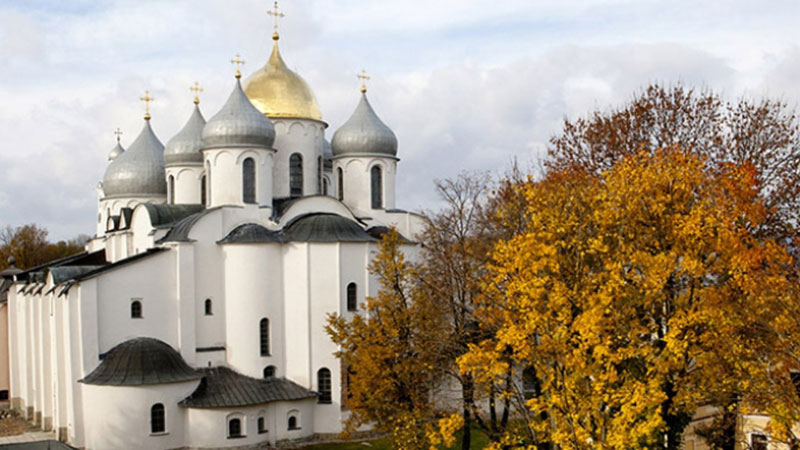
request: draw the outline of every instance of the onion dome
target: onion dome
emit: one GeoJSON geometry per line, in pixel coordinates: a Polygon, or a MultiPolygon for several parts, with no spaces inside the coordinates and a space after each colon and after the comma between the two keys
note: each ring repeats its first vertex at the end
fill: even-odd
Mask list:
{"type": "Polygon", "coordinates": [[[97,368],[79,382],[92,385],[121,386],[137,386],[180,382],[200,379],[203,375],[191,368],[183,359],[179,353],[168,344],[157,339],[144,337],[138,337],[124,342],[116,346],[103,356],[101,362],[97,368]]]}
{"type": "Polygon", "coordinates": [[[257,109],[253,105],[247,97],[242,89],[238,73],[235,86],[227,101],[219,112],[207,122],[203,129],[202,134],[203,149],[239,147],[257,147],[272,148],[275,138],[275,130],[272,122],[257,109]]]}
{"type": "Polygon", "coordinates": [[[120,154],[109,164],[103,179],[103,190],[106,197],[122,197],[129,196],[166,195],[167,188],[165,179],[163,145],[156,136],[151,128],[149,120],[145,119],[145,124],[139,135],[127,150],[120,154]]]}
{"type": "Polygon", "coordinates": [[[314,94],[305,80],[287,67],[281,56],[278,45],[278,36],[273,34],[274,44],[273,49],[268,61],[263,67],[255,72],[246,80],[244,90],[254,105],[265,115],[276,118],[300,118],[322,120],[322,116],[314,94]]]}
{"type": "Polygon", "coordinates": [[[195,104],[195,107],[191,116],[181,131],[167,142],[164,152],[164,157],[166,165],[181,164],[202,164],[202,156],[201,149],[203,145],[202,134],[206,121],[199,109],[199,105],[195,104]]]}
{"type": "Polygon", "coordinates": [[[108,160],[109,162],[113,161],[120,155],[126,151],[124,149],[118,141],[115,147],[109,152],[108,156],[108,160]]]}
{"type": "Polygon", "coordinates": [[[367,99],[365,89],[362,88],[362,95],[358,105],[351,116],[335,133],[332,140],[333,155],[337,156],[349,154],[366,154],[396,156],[398,144],[395,134],[376,114],[367,99]]]}

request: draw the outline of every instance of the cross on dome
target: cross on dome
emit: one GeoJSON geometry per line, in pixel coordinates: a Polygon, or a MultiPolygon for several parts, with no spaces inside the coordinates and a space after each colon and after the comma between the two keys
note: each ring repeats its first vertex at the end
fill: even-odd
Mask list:
{"type": "Polygon", "coordinates": [[[241,74],[240,69],[241,65],[243,65],[247,62],[244,60],[242,60],[239,53],[237,53],[235,58],[230,61],[230,62],[236,66],[236,77],[237,79],[241,78],[241,74]]]}
{"type": "Polygon", "coordinates": [[[199,82],[196,81],[193,86],[190,86],[189,90],[194,93],[194,104],[197,104],[196,105],[200,103],[199,94],[199,93],[204,91],[204,89],[200,86],[199,82]]]}
{"type": "Polygon", "coordinates": [[[274,21],[274,27],[273,40],[278,40],[279,38],[278,27],[278,23],[279,19],[285,17],[285,13],[279,12],[278,3],[276,0],[274,3],[273,9],[268,11],[267,14],[273,17],[274,21]]]}
{"type": "Polygon", "coordinates": [[[361,81],[361,90],[362,94],[367,92],[366,81],[371,79],[371,77],[367,76],[366,72],[363,68],[361,72],[357,76],[361,81]]]}
{"type": "Polygon", "coordinates": [[[121,135],[124,133],[119,129],[121,128],[117,128],[114,132],[114,134],[116,137],[118,143],[120,143],[121,137],[121,135]]]}
{"type": "Polygon", "coordinates": [[[154,98],[150,96],[149,91],[150,90],[146,90],[144,96],[139,99],[145,103],[145,105],[146,109],[144,119],[146,120],[150,120],[151,116],[149,112],[149,104],[150,102],[155,100],[154,98]]]}

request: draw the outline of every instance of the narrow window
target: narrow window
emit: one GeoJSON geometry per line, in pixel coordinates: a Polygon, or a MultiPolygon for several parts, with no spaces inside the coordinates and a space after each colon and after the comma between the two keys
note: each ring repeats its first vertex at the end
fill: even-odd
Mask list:
{"type": "Polygon", "coordinates": [[[338,199],[343,202],[343,171],[340,166],[338,169],[337,167],[337,174],[338,194],[338,199]]]}
{"type": "Polygon", "coordinates": [[[352,282],[347,285],[346,291],[347,309],[349,311],[357,311],[357,287],[356,283],[352,282]]]}
{"type": "Polygon", "coordinates": [[[243,203],[256,203],[255,184],[255,161],[251,158],[246,158],[243,162],[243,182],[242,186],[243,192],[243,203]]]}
{"type": "Polygon", "coordinates": [[[151,425],[151,433],[163,433],[166,431],[165,422],[165,412],[164,405],[160,403],[156,403],[151,408],[151,415],[150,419],[151,425]]]}
{"type": "Polygon", "coordinates": [[[325,368],[322,368],[318,370],[317,388],[319,395],[318,399],[318,403],[323,404],[330,404],[332,399],[331,390],[331,373],[329,369],[325,368]]]}
{"type": "Polygon", "coordinates": [[[201,180],[201,203],[203,206],[207,206],[207,198],[206,175],[202,175],[201,180]]]}
{"type": "Polygon", "coordinates": [[[173,175],[168,176],[168,203],[170,204],[174,204],[175,202],[175,179],[173,175]]]}
{"type": "Polygon", "coordinates": [[[298,425],[298,421],[296,416],[292,415],[288,417],[288,429],[291,430],[296,430],[300,429],[298,425]]]}
{"type": "Polygon", "coordinates": [[[372,209],[383,209],[383,182],[382,171],[380,167],[376,165],[371,170],[371,205],[372,209]]]}
{"type": "Polygon", "coordinates": [[[318,193],[322,194],[323,190],[323,166],[322,157],[318,155],[317,162],[317,169],[318,193]]]}
{"type": "Polygon", "coordinates": [[[260,352],[261,356],[270,356],[269,341],[269,320],[266,318],[262,318],[260,322],[260,328],[259,326],[260,336],[260,352]]]}
{"type": "Polygon", "coordinates": [[[263,378],[267,379],[270,378],[274,378],[275,376],[276,371],[276,367],[272,365],[268,366],[263,369],[263,378]]]}
{"type": "Polygon", "coordinates": [[[328,180],[325,178],[323,178],[323,182],[322,193],[323,195],[328,196],[329,194],[329,189],[328,180]]]}
{"type": "Polygon", "coordinates": [[[258,433],[260,434],[268,432],[265,426],[265,418],[263,417],[258,417],[257,421],[257,425],[258,433]]]}
{"type": "Polygon", "coordinates": [[[140,301],[136,300],[131,303],[131,318],[142,318],[142,306],[140,301]]]}
{"type": "Polygon", "coordinates": [[[768,446],[768,439],[766,435],[759,433],[751,433],[751,441],[750,448],[753,450],[767,450],[768,446]]]}
{"type": "Polygon", "coordinates": [[[289,167],[290,173],[290,197],[299,197],[303,195],[303,165],[302,156],[297,153],[290,155],[289,167]]]}
{"type": "Polygon", "coordinates": [[[238,418],[234,418],[229,420],[228,427],[228,438],[236,438],[243,437],[242,433],[241,420],[238,418]]]}
{"type": "Polygon", "coordinates": [[[213,309],[212,300],[210,299],[206,299],[204,303],[204,307],[205,315],[209,316],[214,314],[213,313],[213,309]]]}

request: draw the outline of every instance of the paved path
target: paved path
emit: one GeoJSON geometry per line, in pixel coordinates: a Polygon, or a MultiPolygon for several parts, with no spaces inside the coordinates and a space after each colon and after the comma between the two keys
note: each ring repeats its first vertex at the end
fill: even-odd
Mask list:
{"type": "Polygon", "coordinates": [[[0,445],[3,444],[19,443],[52,440],[56,439],[54,432],[36,431],[32,431],[21,434],[12,436],[0,437],[0,445]]]}

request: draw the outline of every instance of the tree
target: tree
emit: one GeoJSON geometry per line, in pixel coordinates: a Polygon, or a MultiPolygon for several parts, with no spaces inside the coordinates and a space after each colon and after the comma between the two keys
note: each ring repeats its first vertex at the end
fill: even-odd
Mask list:
{"type": "Polygon", "coordinates": [[[38,266],[54,260],[68,256],[83,251],[83,247],[88,239],[83,235],[68,241],[60,241],[51,244],[47,239],[48,231],[32,223],[14,228],[8,226],[0,231],[0,271],[8,267],[8,258],[12,256],[16,259],[15,266],[21,269],[26,269],[38,266]]]}
{"type": "MultiPolygon", "coordinates": [[[[551,168],[543,181],[520,184],[527,218],[520,233],[496,245],[487,292],[506,301],[482,306],[480,313],[497,322],[497,335],[474,346],[459,361],[462,371],[473,373],[477,379],[492,379],[511,370],[532,369],[539,387],[527,403],[531,413],[527,420],[539,443],[548,441],[566,448],[680,448],[681,434],[700,403],[735,396],[741,408],[768,411],[778,425],[794,423],[798,402],[790,374],[798,369],[796,353],[800,329],[791,258],[780,240],[759,234],[772,212],[762,197],[760,182],[764,176],[754,164],[720,164],[710,172],[707,160],[692,152],[674,148],[623,156],[609,169],[599,172],[578,167],[551,168]]],[[[506,442],[520,437],[508,435],[506,442]]]]}
{"type": "Polygon", "coordinates": [[[407,261],[402,249],[400,235],[393,229],[382,240],[378,254],[369,267],[378,278],[380,287],[377,297],[366,299],[366,315],[356,315],[350,320],[334,315],[330,315],[326,329],[332,340],[342,349],[336,353],[349,373],[348,404],[351,413],[345,425],[347,433],[367,423],[375,423],[377,428],[390,434],[394,448],[416,450],[427,447],[429,440],[430,425],[434,419],[434,407],[431,396],[438,383],[439,366],[442,362],[437,351],[438,330],[442,330],[440,311],[418,287],[418,267],[407,261]]]}

